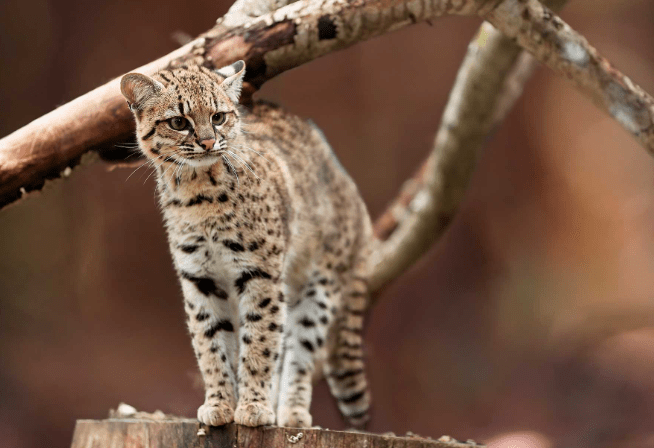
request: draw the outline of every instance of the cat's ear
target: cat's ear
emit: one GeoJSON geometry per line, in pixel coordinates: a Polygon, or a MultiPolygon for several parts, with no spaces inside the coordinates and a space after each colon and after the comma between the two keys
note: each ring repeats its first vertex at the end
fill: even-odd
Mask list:
{"type": "Polygon", "coordinates": [[[245,72],[245,63],[242,59],[228,66],[219,69],[215,72],[226,78],[221,85],[221,86],[230,99],[236,104],[239,100],[240,94],[241,92],[243,79],[245,72]]]}
{"type": "Polygon", "coordinates": [[[128,73],[121,78],[121,92],[130,105],[130,108],[140,108],[145,101],[163,91],[164,87],[161,83],[142,74],[136,73],[128,73]]]}

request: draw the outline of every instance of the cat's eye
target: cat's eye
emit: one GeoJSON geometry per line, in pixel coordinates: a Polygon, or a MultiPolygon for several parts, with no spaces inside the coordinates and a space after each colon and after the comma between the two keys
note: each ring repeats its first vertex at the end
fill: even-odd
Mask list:
{"type": "Polygon", "coordinates": [[[212,116],[212,123],[215,125],[220,125],[224,123],[226,119],[226,114],[223,112],[218,112],[212,116]]]}
{"type": "Polygon", "coordinates": [[[169,120],[169,124],[172,129],[180,131],[185,129],[188,125],[189,123],[187,119],[183,117],[175,117],[169,120]]]}

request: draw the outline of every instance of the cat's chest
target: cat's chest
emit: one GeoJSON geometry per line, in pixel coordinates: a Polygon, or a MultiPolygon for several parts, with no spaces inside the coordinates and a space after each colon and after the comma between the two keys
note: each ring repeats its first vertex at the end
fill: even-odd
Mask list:
{"type": "Polygon", "coordinates": [[[261,188],[225,188],[205,189],[194,194],[178,195],[162,195],[162,207],[171,250],[177,269],[199,273],[211,273],[226,277],[230,277],[239,274],[244,267],[252,265],[259,259],[264,259],[267,254],[279,250],[277,242],[282,236],[284,222],[279,203],[265,186],[261,188]]]}

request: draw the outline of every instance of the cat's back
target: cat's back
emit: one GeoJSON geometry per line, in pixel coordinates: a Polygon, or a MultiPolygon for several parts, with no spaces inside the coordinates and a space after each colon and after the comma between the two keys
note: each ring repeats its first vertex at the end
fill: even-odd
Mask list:
{"type": "MultiPolygon", "coordinates": [[[[261,101],[255,103],[244,122],[245,137],[255,150],[259,151],[266,157],[274,157],[281,166],[282,174],[289,185],[290,193],[297,206],[301,205],[318,207],[327,202],[355,211],[363,205],[356,185],[342,166],[321,131],[313,122],[299,117],[272,103],[261,101]]],[[[313,210],[322,214],[328,210],[313,210]]]]}
{"type": "Polygon", "coordinates": [[[366,207],[354,182],[338,160],[320,129],[313,122],[301,118],[274,104],[260,101],[256,102],[244,121],[244,130],[247,141],[265,157],[272,158],[280,168],[280,176],[288,193],[290,210],[292,242],[299,249],[297,262],[301,264],[304,258],[301,254],[304,250],[311,252],[310,257],[334,257],[334,266],[344,263],[350,265],[355,259],[365,259],[369,245],[372,240],[372,227],[366,207]]]}

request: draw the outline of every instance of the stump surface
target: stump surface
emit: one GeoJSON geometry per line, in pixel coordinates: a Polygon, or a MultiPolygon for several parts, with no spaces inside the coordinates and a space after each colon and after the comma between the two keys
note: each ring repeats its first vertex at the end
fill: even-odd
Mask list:
{"type": "Polygon", "coordinates": [[[233,424],[220,427],[208,427],[201,425],[195,419],[174,418],[164,420],[122,419],[77,420],[71,448],[287,448],[424,448],[469,448],[476,445],[453,441],[449,442],[427,439],[419,437],[400,437],[353,432],[316,429],[306,429],[271,427],[251,428],[233,424]]]}

